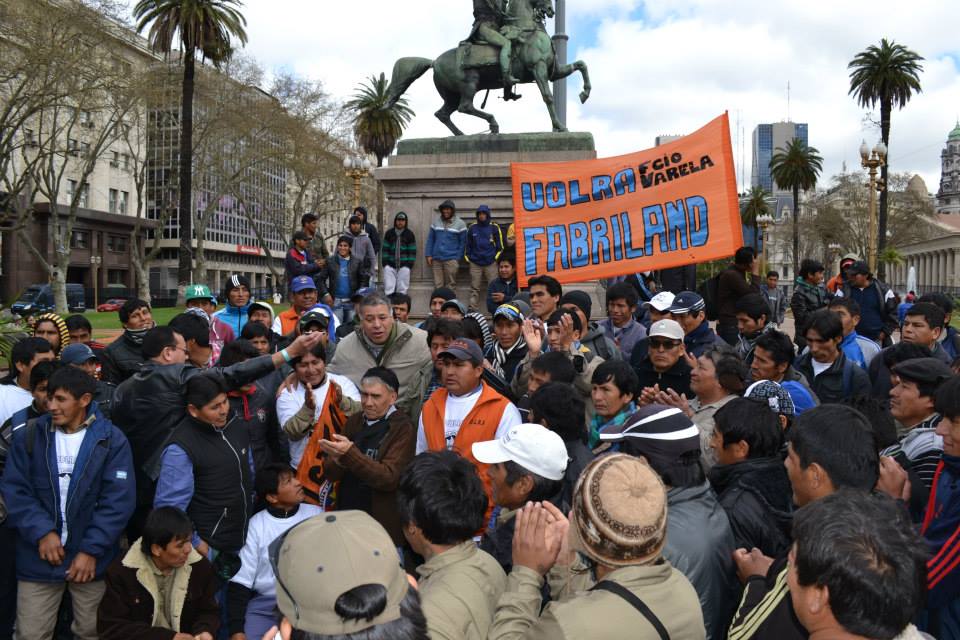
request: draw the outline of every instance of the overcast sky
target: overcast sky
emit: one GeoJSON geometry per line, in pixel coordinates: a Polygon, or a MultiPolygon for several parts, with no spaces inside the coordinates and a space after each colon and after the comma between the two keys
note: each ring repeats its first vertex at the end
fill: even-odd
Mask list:
{"type": "MultiPolygon", "coordinates": [[[[851,171],[859,164],[858,148],[863,137],[871,144],[879,138],[879,129],[869,121],[880,118],[858,107],[848,94],[848,62],[857,52],[887,36],[924,56],[923,91],[892,118],[891,169],[921,174],[932,193],[939,186],[940,152],[960,113],[960,3],[955,0],[874,1],[680,0],[647,3],[636,0],[568,0],[569,57],[582,59],[590,66],[593,94],[585,105],[575,99],[581,85],[578,77],[569,84],[568,126],[571,130],[593,132],[600,157],[653,147],[655,135],[691,132],[725,110],[729,112],[736,159],[745,168],[737,183],[749,185],[751,133],[758,123],[790,119],[809,124],[810,143],[825,157],[824,178],[839,172],[844,162],[851,171]],[[788,114],[787,82],[792,89],[788,114]]],[[[283,67],[323,82],[333,95],[347,97],[367,75],[391,72],[394,60],[404,56],[436,57],[470,33],[472,4],[466,0],[361,0],[347,3],[330,0],[247,0],[244,7],[250,40],[246,51],[270,69],[283,67]]],[[[496,115],[502,132],[549,131],[549,120],[535,88],[527,84],[521,101],[506,104],[492,94],[486,107],[496,115]]],[[[406,137],[445,136],[450,132],[432,116],[441,103],[428,72],[407,93],[416,115],[406,137]]],[[[486,130],[484,121],[455,113],[454,120],[468,134],[486,130]]]]}

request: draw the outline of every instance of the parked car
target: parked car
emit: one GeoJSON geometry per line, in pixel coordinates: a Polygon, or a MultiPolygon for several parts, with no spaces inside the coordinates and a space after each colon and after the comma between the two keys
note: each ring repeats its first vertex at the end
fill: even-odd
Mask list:
{"type": "Polygon", "coordinates": [[[123,298],[111,298],[100,304],[96,310],[99,312],[116,312],[128,301],[123,298]]]}
{"type": "MultiPolygon", "coordinates": [[[[11,307],[12,312],[22,317],[26,317],[31,315],[55,310],[55,306],[52,286],[48,284],[41,285],[37,284],[28,287],[11,307]]],[[[66,289],[68,309],[71,313],[85,313],[85,293],[83,285],[78,283],[66,283],[66,289]]]]}

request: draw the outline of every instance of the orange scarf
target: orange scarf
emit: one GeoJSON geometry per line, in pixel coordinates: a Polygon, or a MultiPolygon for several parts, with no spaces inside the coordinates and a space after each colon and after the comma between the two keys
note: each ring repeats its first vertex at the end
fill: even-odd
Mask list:
{"type": "Polygon", "coordinates": [[[321,439],[331,440],[334,433],[341,434],[347,418],[339,407],[341,397],[337,387],[330,385],[321,414],[312,431],[297,470],[297,477],[304,489],[306,502],[320,506],[325,510],[333,510],[336,505],[336,483],[326,479],[323,470],[323,452],[319,445],[321,439]]]}

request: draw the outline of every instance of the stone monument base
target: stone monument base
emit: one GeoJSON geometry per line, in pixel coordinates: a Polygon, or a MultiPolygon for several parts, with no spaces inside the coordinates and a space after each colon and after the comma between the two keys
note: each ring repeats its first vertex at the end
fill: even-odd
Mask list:
{"type": "MultiPolygon", "coordinates": [[[[440,202],[450,198],[456,203],[458,214],[468,225],[475,221],[475,209],[483,203],[490,207],[494,222],[501,224],[504,234],[513,220],[512,186],[510,168],[511,162],[557,162],[597,158],[591,133],[553,133],[487,134],[403,140],[399,142],[396,154],[390,157],[387,166],[377,169],[374,175],[383,185],[387,199],[385,226],[392,226],[394,214],[401,211],[407,212],[409,228],[416,234],[418,255],[411,277],[410,295],[413,300],[412,316],[422,318],[428,314],[429,296],[434,287],[431,268],[426,264],[424,253],[430,225],[440,202]]],[[[594,316],[604,316],[603,288],[596,282],[568,284],[564,288],[585,290],[593,297],[594,316]]],[[[457,277],[457,297],[466,304],[469,299],[470,284],[468,265],[462,264],[457,277]]],[[[487,314],[484,289],[481,310],[487,314]]]]}

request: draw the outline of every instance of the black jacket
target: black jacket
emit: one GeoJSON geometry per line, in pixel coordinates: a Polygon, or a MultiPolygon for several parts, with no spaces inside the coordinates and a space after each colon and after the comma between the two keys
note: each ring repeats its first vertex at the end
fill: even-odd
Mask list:
{"type": "Polygon", "coordinates": [[[730,465],[716,465],[709,471],[709,480],[728,516],[736,545],[748,549],[757,547],[767,556],[774,557],[787,552],[791,543],[792,505],[792,489],[783,462],[778,455],[767,458],[756,458],[730,465]]]}
{"type": "Polygon", "coordinates": [[[119,384],[137,373],[145,359],[141,352],[141,345],[135,342],[125,332],[98,354],[101,364],[101,378],[105,381],[115,384],[119,384]]]}
{"type": "Polygon", "coordinates": [[[230,388],[239,388],[275,370],[270,356],[265,355],[227,367],[203,370],[187,364],[162,365],[151,361],[146,362],[138,374],[131,377],[117,387],[112,408],[112,421],[127,437],[131,446],[137,478],[138,506],[152,506],[162,452],[175,427],[186,417],[185,385],[193,376],[209,371],[221,373],[230,388]]]}
{"type": "Polygon", "coordinates": [[[718,317],[718,326],[725,326],[736,327],[736,302],[742,297],[751,293],[760,293],[759,287],[754,281],[754,276],[737,269],[735,265],[731,265],[719,275],[717,291],[718,297],[717,303],[718,317]]]}
{"type": "Polygon", "coordinates": [[[851,361],[847,359],[841,350],[839,356],[829,368],[815,377],[812,364],[812,355],[809,351],[799,357],[794,366],[810,383],[812,389],[821,403],[839,403],[857,395],[869,395],[871,391],[871,385],[867,372],[851,361]]]}
{"type": "Polygon", "coordinates": [[[729,638],[744,638],[787,640],[806,640],[809,635],[798,619],[792,605],[792,600],[786,586],[788,566],[788,557],[785,551],[780,557],[776,558],[765,576],[752,576],[747,579],[742,598],[729,630],[729,638]]]}
{"type": "Polygon", "coordinates": [[[655,370],[648,356],[648,341],[646,338],[637,343],[631,355],[630,363],[636,372],[640,382],[639,389],[659,385],[660,390],[672,389],[679,394],[685,394],[688,399],[692,399],[694,395],[690,388],[690,375],[691,369],[682,355],[672,368],[665,372],[659,373],[655,370]]]}
{"type": "MultiPolygon", "coordinates": [[[[365,261],[358,260],[356,257],[351,257],[348,266],[348,274],[349,278],[351,295],[360,288],[365,286],[369,283],[370,275],[370,265],[365,261]]],[[[327,261],[326,276],[327,289],[332,297],[337,298],[336,289],[339,273],[339,254],[331,256],[327,261]]]]}
{"type": "Polygon", "coordinates": [[[186,511],[190,517],[200,538],[216,550],[238,553],[246,540],[247,525],[253,510],[253,472],[250,466],[250,435],[245,426],[232,419],[221,430],[187,416],[175,429],[170,444],[176,444],[184,450],[192,462],[194,478],[194,492],[186,511]]]}
{"type": "Polygon", "coordinates": [[[686,351],[697,358],[715,346],[726,347],[730,347],[709,325],[708,321],[705,319],[699,326],[684,337],[684,343],[686,351]]]}
{"type": "Polygon", "coordinates": [[[802,279],[797,278],[790,303],[790,307],[793,313],[795,328],[795,343],[802,348],[806,345],[804,333],[809,316],[815,311],[826,306],[828,299],[828,294],[825,288],[812,286],[802,279]]]}

